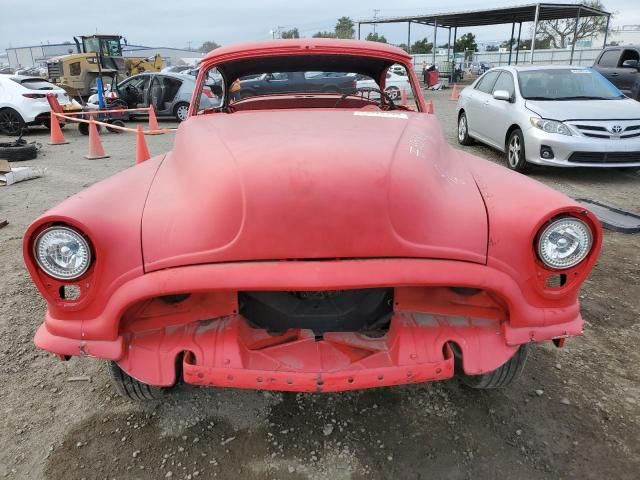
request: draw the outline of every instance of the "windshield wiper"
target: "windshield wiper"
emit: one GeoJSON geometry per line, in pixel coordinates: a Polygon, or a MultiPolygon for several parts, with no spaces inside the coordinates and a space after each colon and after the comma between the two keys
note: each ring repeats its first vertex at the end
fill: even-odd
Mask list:
{"type": "Polygon", "coordinates": [[[541,96],[532,96],[530,97],[523,97],[527,100],[556,100],[556,98],[547,97],[541,96]]]}
{"type": "Polygon", "coordinates": [[[581,100],[608,100],[616,98],[617,97],[612,97],[590,96],[586,96],[582,95],[584,96],[574,96],[562,97],[555,99],[558,100],[562,101],[581,100]]]}

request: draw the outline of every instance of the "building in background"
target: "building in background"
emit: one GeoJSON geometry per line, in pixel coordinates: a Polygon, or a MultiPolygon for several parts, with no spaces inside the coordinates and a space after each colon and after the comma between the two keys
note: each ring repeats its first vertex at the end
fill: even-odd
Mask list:
{"type": "MultiPolygon", "coordinates": [[[[51,58],[72,53],[76,53],[76,45],[72,42],[64,42],[66,43],[48,44],[20,47],[6,48],[7,62],[13,70],[30,68],[35,67],[46,67],[46,62],[51,58]]],[[[196,65],[201,59],[203,55],[202,53],[189,50],[164,47],[150,47],[130,44],[128,45],[123,45],[123,56],[128,57],[153,57],[159,53],[167,66],[179,64],[196,65]]],[[[2,59],[0,55],[0,63],[2,63],[2,59]]]]}

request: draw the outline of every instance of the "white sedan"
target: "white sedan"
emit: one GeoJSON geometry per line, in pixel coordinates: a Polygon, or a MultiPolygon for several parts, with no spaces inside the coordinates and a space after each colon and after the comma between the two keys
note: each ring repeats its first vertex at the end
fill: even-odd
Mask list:
{"type": "Polygon", "coordinates": [[[457,106],[458,142],[464,145],[479,141],[506,153],[508,168],[522,173],[532,164],[567,167],[640,167],[640,103],[628,98],[600,74],[588,67],[557,66],[532,66],[502,67],[491,69],[470,86],[461,91],[457,106]]]}
{"type": "Polygon", "coordinates": [[[0,132],[10,135],[19,135],[25,127],[33,125],[49,125],[50,113],[50,106],[46,98],[47,94],[54,94],[62,107],[66,110],[76,110],[81,108],[79,104],[70,98],[64,90],[42,78],[16,75],[0,75],[0,132]]]}
{"type": "MultiPolygon", "coordinates": [[[[402,90],[404,90],[409,95],[411,95],[412,90],[407,76],[403,76],[389,71],[386,75],[385,93],[394,101],[400,99],[402,90]]],[[[379,88],[379,86],[374,79],[357,80],[357,88],[379,88]]],[[[375,98],[375,93],[372,93],[371,97],[375,98]]]]}

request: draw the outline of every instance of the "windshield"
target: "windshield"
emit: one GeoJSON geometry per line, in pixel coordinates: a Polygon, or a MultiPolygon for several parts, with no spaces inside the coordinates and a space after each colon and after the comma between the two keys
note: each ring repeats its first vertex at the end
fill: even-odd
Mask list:
{"type": "Polygon", "coordinates": [[[15,82],[20,84],[24,87],[33,90],[53,90],[59,88],[43,79],[30,78],[28,79],[20,79],[12,78],[15,82]]]}
{"type": "Polygon", "coordinates": [[[523,98],[531,100],[611,100],[625,98],[623,94],[612,84],[597,72],[590,69],[550,69],[523,71],[518,73],[521,94],[523,98]]]}
{"type": "MultiPolygon", "coordinates": [[[[325,71],[315,70],[255,72],[237,77],[228,78],[226,89],[222,77],[216,68],[210,69],[205,78],[205,84],[219,86],[228,91],[227,106],[235,109],[253,109],[251,101],[259,99],[266,102],[270,96],[276,103],[276,97],[295,95],[296,99],[291,103],[280,102],[276,108],[301,108],[305,107],[324,108],[362,108],[367,105],[387,109],[391,107],[390,100],[393,104],[392,108],[418,109],[418,105],[408,76],[397,75],[398,66],[392,66],[387,71],[383,98],[381,99],[379,82],[371,76],[351,71],[325,71]]],[[[198,109],[199,114],[204,109],[198,109]]],[[[403,74],[407,72],[402,68],[403,74]]]]}
{"type": "Polygon", "coordinates": [[[354,73],[340,72],[324,72],[312,71],[292,72],[272,72],[240,77],[234,80],[230,90],[234,99],[238,100],[253,96],[278,94],[303,93],[354,93],[356,88],[356,77],[354,73]]]}
{"type": "Polygon", "coordinates": [[[115,56],[118,57],[122,56],[120,42],[119,38],[109,38],[87,37],[82,40],[85,53],[93,52],[100,53],[104,56],[111,57],[115,56]]]}

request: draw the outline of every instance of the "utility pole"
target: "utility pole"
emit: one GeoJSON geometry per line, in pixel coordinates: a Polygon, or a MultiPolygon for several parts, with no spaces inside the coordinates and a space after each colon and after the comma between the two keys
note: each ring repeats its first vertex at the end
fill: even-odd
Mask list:
{"type": "Polygon", "coordinates": [[[190,51],[192,50],[191,45],[192,45],[192,41],[187,41],[188,46],[188,50],[190,51]]]}
{"type": "MultiPolygon", "coordinates": [[[[373,9],[373,17],[375,21],[377,18],[377,16],[380,11],[380,9],[373,9]]],[[[376,33],[376,29],[377,25],[375,22],[373,25],[373,31],[374,35],[376,33]]]]}

